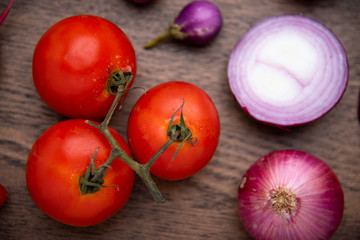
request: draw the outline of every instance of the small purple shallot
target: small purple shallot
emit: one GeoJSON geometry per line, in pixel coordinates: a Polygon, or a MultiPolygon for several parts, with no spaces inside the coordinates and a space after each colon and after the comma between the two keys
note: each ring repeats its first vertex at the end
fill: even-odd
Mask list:
{"type": "Polygon", "coordinates": [[[146,48],[150,48],[154,46],[161,41],[165,39],[171,38],[176,40],[185,42],[191,44],[201,45],[206,44],[212,40],[217,36],[221,29],[222,25],[222,18],[221,13],[218,7],[214,4],[208,1],[193,1],[184,7],[180,12],[168,29],[152,41],[144,46],[146,48]]]}

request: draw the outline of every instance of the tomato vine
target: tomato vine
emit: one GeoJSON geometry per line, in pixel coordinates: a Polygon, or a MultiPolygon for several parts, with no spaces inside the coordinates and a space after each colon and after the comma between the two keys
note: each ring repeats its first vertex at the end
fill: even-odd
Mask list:
{"type": "Polygon", "coordinates": [[[183,117],[182,110],[185,100],[184,100],[182,104],[171,117],[167,131],[168,139],[164,144],[151,158],[147,163],[141,164],[129,156],[122,148],[112,135],[109,129],[109,124],[116,109],[119,104],[121,105],[124,98],[124,94],[129,91],[128,86],[130,86],[133,76],[130,72],[120,72],[111,73],[112,80],[108,82],[112,82],[110,89],[115,98],[111,107],[105,119],[99,124],[86,119],[86,123],[100,130],[100,131],[107,139],[111,145],[112,149],[110,156],[102,166],[96,168],[93,163],[96,156],[96,152],[91,158],[91,162],[84,176],[80,178],[80,188],[83,194],[93,193],[100,190],[100,187],[109,187],[107,186],[103,186],[103,177],[114,159],[119,158],[121,159],[134,170],[137,175],[139,175],[148,188],[153,197],[156,202],[161,203],[165,201],[161,193],[157,187],[151,176],[150,169],[157,159],[169,146],[175,142],[182,142],[174,156],[175,156],[185,141],[187,141],[193,145],[197,143],[197,138],[192,136],[191,130],[187,128],[183,117]],[[180,124],[173,124],[174,115],[179,111],[181,111],[180,124]],[[115,86],[118,88],[115,90],[115,86]]]}

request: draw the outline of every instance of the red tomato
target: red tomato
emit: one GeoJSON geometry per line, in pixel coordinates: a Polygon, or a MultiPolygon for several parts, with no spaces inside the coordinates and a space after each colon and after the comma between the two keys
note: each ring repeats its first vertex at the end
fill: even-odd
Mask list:
{"type": "MultiPolygon", "coordinates": [[[[82,194],[80,187],[79,180],[85,173],[90,163],[91,156],[99,149],[95,159],[95,166],[98,167],[106,161],[112,149],[105,136],[97,129],[87,124],[84,120],[76,119],[71,119],[54,125],[44,132],[37,140],[34,144],[29,154],[26,167],[26,181],[29,192],[34,201],[42,211],[57,221],[70,225],[77,226],[90,226],[104,221],[113,215],[124,206],[128,199],[132,190],[134,179],[134,171],[125,163],[119,159],[115,159],[112,163],[110,168],[105,173],[103,186],[117,185],[119,190],[115,187],[102,188],[97,192],[89,194],[82,194]]],[[[122,148],[128,153],[131,152],[122,137],[115,130],[109,129],[122,148]]]]}
{"type": "Polygon", "coordinates": [[[0,185],[0,207],[6,202],[7,196],[7,192],[5,187],[1,184],[0,185]]]}
{"type": "Polygon", "coordinates": [[[97,120],[103,119],[106,115],[114,99],[114,95],[111,95],[107,87],[107,82],[111,75],[108,69],[108,67],[113,71],[131,72],[135,78],[136,70],[136,59],[134,50],[130,41],[123,31],[114,24],[109,21],[97,16],[81,15],[74,16],[61,20],[46,31],[39,41],[34,51],[33,60],[33,79],[36,89],[43,100],[53,109],[59,113],[72,118],[81,118],[97,120]]]}
{"type": "MultiPolygon", "coordinates": [[[[209,96],[201,89],[193,84],[173,81],[161,84],[152,88],[141,97],[134,106],[130,114],[128,124],[128,142],[134,156],[140,163],[146,163],[161,147],[168,139],[167,130],[171,117],[184,101],[183,112],[185,123],[192,133],[193,137],[197,137],[197,143],[194,145],[186,141],[172,161],[172,159],[181,142],[174,142],[156,161],[150,169],[151,173],[158,177],[169,180],[180,180],[191,176],[206,166],[211,159],[216,150],[218,143],[220,131],[220,126],[219,117],[215,106],[209,96]]],[[[180,121],[180,111],[175,116],[173,124],[178,124],[180,121]]]]}

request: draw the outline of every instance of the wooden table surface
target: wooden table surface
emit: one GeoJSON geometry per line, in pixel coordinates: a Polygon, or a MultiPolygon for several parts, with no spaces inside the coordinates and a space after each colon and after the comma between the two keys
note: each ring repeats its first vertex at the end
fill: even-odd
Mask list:
{"type": "MultiPolygon", "coordinates": [[[[357,117],[358,97],[360,86],[360,0],[214,0],[223,13],[224,24],[219,36],[210,44],[204,47],[193,47],[173,42],[166,42],[150,50],[144,50],[142,46],[148,41],[166,28],[175,15],[190,0],[155,0],[150,4],[138,6],[123,0],[15,0],[12,10],[0,30],[0,181],[8,190],[8,200],[0,210],[0,239],[219,239],[250,239],[239,220],[237,209],[237,189],[242,176],[250,165],[261,156],[274,150],[289,148],[308,152],[324,160],[334,170],[342,184],[345,197],[345,208],[343,221],[332,239],[360,239],[360,127],[357,117]],[[135,85],[148,88],[167,81],[178,80],[194,83],[202,88],[210,95],[219,111],[221,123],[221,135],[218,149],[210,163],[201,172],[186,180],[174,182],[155,180],[166,200],[165,204],[156,204],[141,180],[136,178],[132,195],[124,208],[106,222],[92,227],[78,228],[67,226],[50,219],[33,202],[27,190],[25,180],[25,170],[27,155],[33,143],[42,132],[53,124],[66,119],[53,111],[40,99],[33,85],[31,68],[33,50],[41,35],[54,23],[66,17],[77,14],[91,14],[106,18],[121,27],[133,43],[137,55],[138,73],[135,85]],[[338,36],[347,51],[350,68],[350,81],[341,102],[325,117],[313,123],[287,131],[256,122],[242,111],[232,97],[227,81],[227,65],[230,53],[237,42],[250,26],[265,18],[284,14],[302,14],[324,23],[338,36]]],[[[128,114],[140,95],[142,91],[134,91],[129,95],[122,111],[116,114],[111,123],[125,138],[128,114]]],[[[4,8],[8,1],[1,0],[0,7],[4,8]]]]}

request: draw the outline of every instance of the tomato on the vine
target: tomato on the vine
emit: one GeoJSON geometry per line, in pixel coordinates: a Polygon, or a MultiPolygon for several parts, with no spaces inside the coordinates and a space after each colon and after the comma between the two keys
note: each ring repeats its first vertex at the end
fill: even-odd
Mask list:
{"type": "MultiPolygon", "coordinates": [[[[29,154],[26,167],[26,181],[29,192],[32,198],[39,208],[49,216],[58,221],[69,225],[78,226],[88,226],[97,224],[104,221],[112,216],[125,205],[132,191],[134,180],[134,171],[125,163],[118,158],[113,161],[103,177],[103,181],[102,185],[107,187],[98,187],[98,191],[94,191],[95,187],[88,187],[85,193],[81,188],[80,181],[84,176],[93,158],[94,161],[94,168],[99,169],[107,160],[112,150],[112,148],[106,137],[96,128],[79,119],[72,119],[55,124],[44,132],[35,142],[29,154]]],[[[130,151],[124,139],[113,129],[109,128],[111,133],[123,149],[130,155],[130,151]]]]}
{"type": "Polygon", "coordinates": [[[96,120],[102,120],[106,115],[115,97],[108,91],[112,86],[109,80],[112,79],[110,71],[114,74],[119,71],[132,73],[134,80],[136,73],[136,58],[134,49],[129,39],[123,31],[117,26],[111,22],[101,17],[88,15],[79,15],[66,18],[56,23],[45,32],[38,42],[34,51],[32,72],[34,84],[40,96],[52,109],[61,114],[73,118],[80,118],[96,120]]]}
{"type": "MultiPolygon", "coordinates": [[[[187,128],[191,131],[195,144],[185,141],[173,159],[173,157],[179,147],[182,143],[177,141],[169,146],[160,156],[155,162],[150,169],[151,173],[160,178],[170,180],[178,180],[188,178],[199,171],[206,166],[213,156],[216,150],[218,144],[220,131],[220,125],[218,113],[214,104],[208,95],[201,88],[189,83],[176,81],[172,81],[158,85],[150,89],[137,101],[132,110],[129,117],[127,133],[129,146],[136,160],[142,163],[146,163],[162,146],[168,140],[167,129],[172,116],[182,104],[184,104],[182,109],[184,121],[187,128]]],[[[174,115],[173,124],[179,124],[181,115],[181,110],[174,115]]]]}
{"type": "Polygon", "coordinates": [[[0,207],[6,202],[7,196],[7,191],[5,187],[1,184],[0,185],[0,207]]]}

